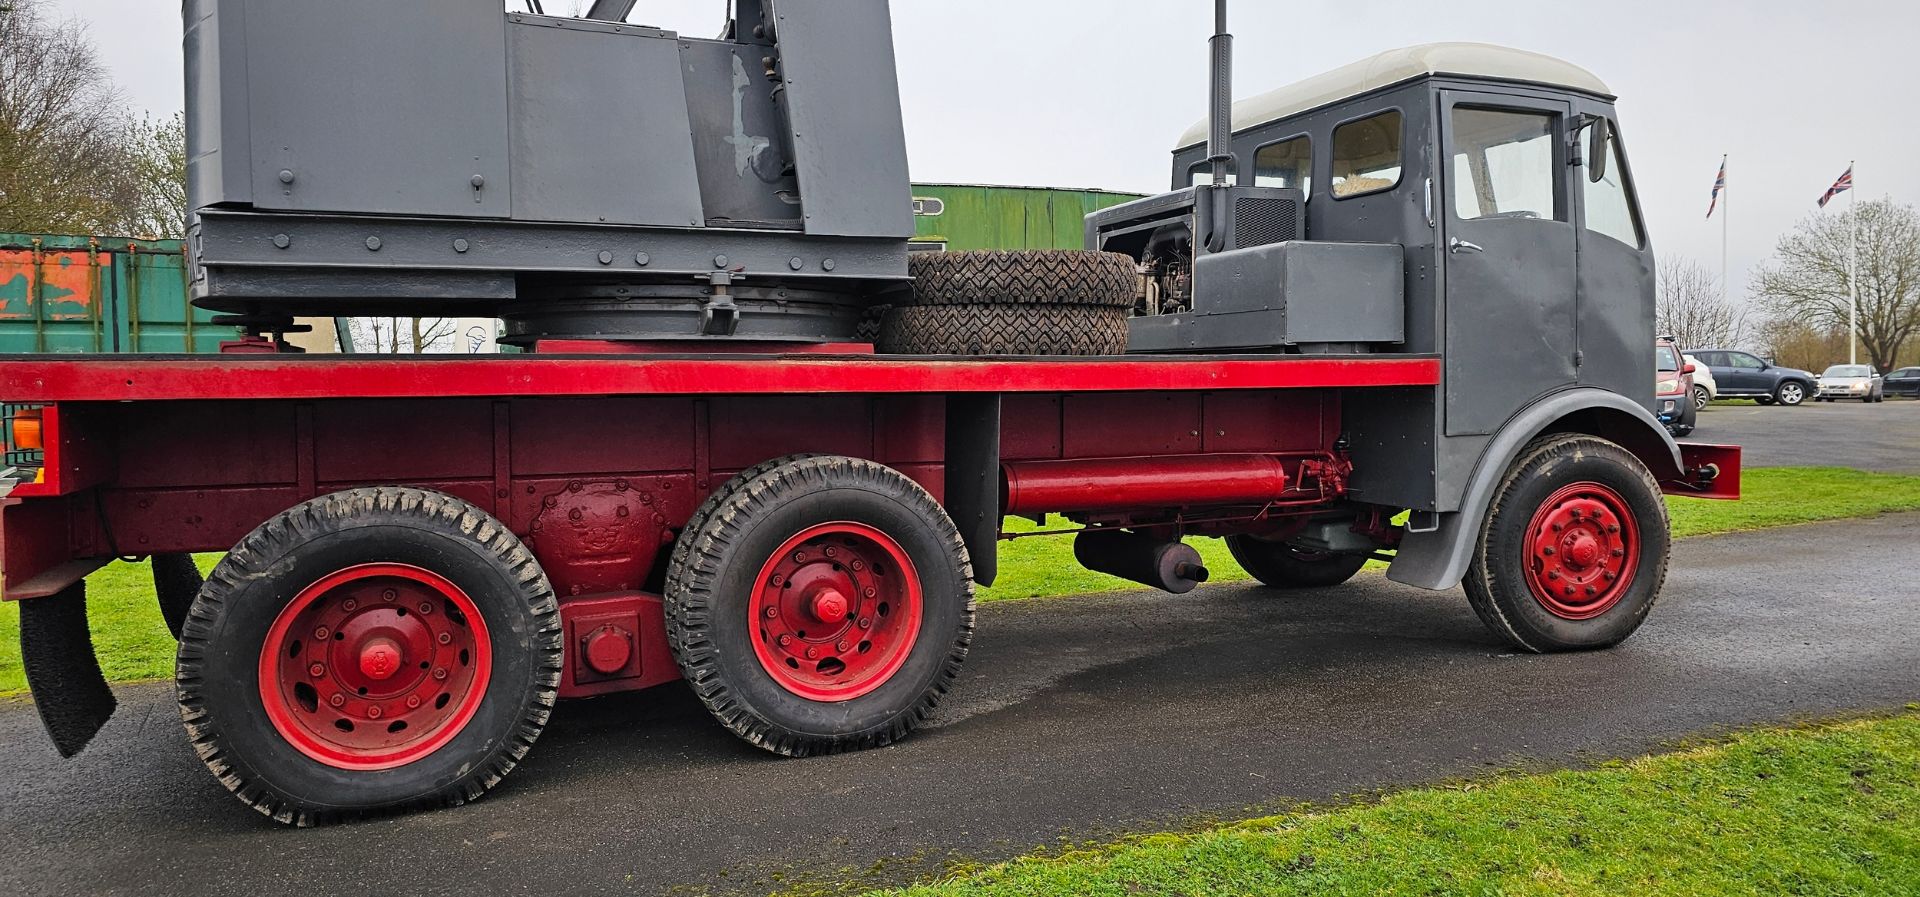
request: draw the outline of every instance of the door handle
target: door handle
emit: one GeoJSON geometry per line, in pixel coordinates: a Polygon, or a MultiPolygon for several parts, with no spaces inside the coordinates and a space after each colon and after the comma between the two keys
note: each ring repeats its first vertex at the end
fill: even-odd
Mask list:
{"type": "Polygon", "coordinates": [[[1484,248],[1476,244],[1456,237],[1450,239],[1449,244],[1449,252],[1456,254],[1463,252],[1469,252],[1484,253],[1484,248]]]}

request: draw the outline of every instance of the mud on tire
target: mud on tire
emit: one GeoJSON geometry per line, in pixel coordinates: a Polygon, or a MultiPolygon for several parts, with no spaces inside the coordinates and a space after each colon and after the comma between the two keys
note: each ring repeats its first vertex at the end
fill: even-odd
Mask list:
{"type": "Polygon", "coordinates": [[[219,781],[246,804],[282,823],[306,825],[386,811],[458,805],[483,796],[522,760],[550,718],[562,669],[562,630],[552,586],[527,548],[505,525],[472,504],[435,491],[383,487],[357,489],[316,498],[263,523],[236,546],[207,578],[182,627],[176,673],[179,707],[193,748],[219,781]],[[409,616],[419,631],[361,653],[358,669],[372,696],[328,677],[350,676],[356,639],[381,642],[386,624],[409,616]],[[322,723],[349,723],[355,702],[394,708],[383,714],[365,710],[381,723],[364,743],[345,743],[322,723]],[[406,576],[441,585],[440,591],[410,592],[406,576]],[[327,614],[333,630],[323,637],[308,611],[327,614]],[[418,729],[395,726],[417,712],[418,729]],[[345,576],[347,592],[327,586],[345,576]]]}
{"type": "Polygon", "coordinates": [[[1141,285],[1135,261],[1126,255],[1104,252],[1065,250],[1024,250],[1020,251],[979,251],[915,253],[909,257],[909,271],[915,279],[910,304],[919,306],[1019,304],[1036,305],[1089,305],[1133,308],[1141,285]]]}
{"type": "Polygon", "coordinates": [[[971,565],[957,529],[933,498],[906,476],[871,461],[824,456],[777,460],[744,473],[722,489],[681,535],[665,586],[668,641],[690,686],[713,716],[740,738],[777,754],[803,756],[882,746],[899,739],[922,723],[954,683],[971,641],[974,615],[971,565]],[[822,630],[793,639],[784,626],[786,588],[811,577],[844,575],[854,585],[852,605],[816,621],[822,630]],[[897,552],[884,571],[846,541],[798,541],[822,529],[840,537],[857,529],[886,540],[897,552]],[[889,596],[886,577],[913,584],[918,605],[876,606],[873,596],[889,596]],[[864,681],[851,679],[869,646],[853,649],[854,640],[872,639],[874,656],[892,658],[864,681]],[[803,669],[797,657],[816,646],[825,653],[819,670],[803,669]],[[837,651],[851,661],[834,670],[825,665],[837,651]],[[803,558],[812,568],[805,574],[784,563],[803,558]],[[821,554],[820,544],[841,548],[841,555],[821,554]],[[862,604],[860,585],[878,585],[862,604]],[[776,650],[776,631],[792,642],[776,650]]]}
{"type": "Polygon", "coordinates": [[[888,312],[881,329],[877,350],[884,354],[977,356],[990,355],[1039,356],[1095,356],[1124,354],[1127,346],[1129,309],[1115,306],[1039,304],[897,306],[888,312]]]}

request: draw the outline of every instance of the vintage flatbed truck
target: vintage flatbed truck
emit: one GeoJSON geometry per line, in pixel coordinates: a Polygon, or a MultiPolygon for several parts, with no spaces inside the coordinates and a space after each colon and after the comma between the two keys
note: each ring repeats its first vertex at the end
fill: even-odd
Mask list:
{"type": "Polygon", "coordinates": [[[625,23],[632,2],[599,2],[583,20],[490,11],[466,1],[191,0],[186,4],[196,214],[190,243],[196,301],[250,331],[218,357],[0,358],[0,399],[17,406],[13,448],[43,448],[42,466],[0,502],[5,598],[21,605],[23,655],[38,708],[58,749],[78,753],[114,710],[87,634],[84,576],[117,557],[152,557],[159,607],[179,638],[177,692],[189,739],[224,786],[275,820],[301,822],[477,799],[525,757],[558,701],[685,681],[721,723],[748,741],[791,757],[883,745],[909,734],[953,687],[973,636],[973,583],[992,583],[1006,518],[1063,515],[1078,524],[1075,556],[1087,566],[1180,594],[1209,575],[1184,536],[1225,536],[1236,559],[1269,587],[1333,587],[1383,557],[1393,580],[1439,591],[1460,585],[1487,626],[1519,649],[1544,652],[1613,646],[1638,629],[1664,584],[1670,537],[1661,493],[1737,498],[1738,448],[1675,444],[1649,411],[1652,395],[1651,259],[1605,85],[1568,63],[1494,47],[1443,44],[1391,53],[1227,110],[1230,46],[1220,3],[1213,118],[1174,153],[1174,192],[1090,215],[1087,252],[915,255],[885,0],[742,2],[719,40],[697,40],[625,23]],[[491,358],[306,357],[286,351],[295,315],[494,313],[532,354],[491,358]],[[203,583],[189,554],[227,552],[203,583]],[[562,80],[570,64],[605,77],[562,80]]]}

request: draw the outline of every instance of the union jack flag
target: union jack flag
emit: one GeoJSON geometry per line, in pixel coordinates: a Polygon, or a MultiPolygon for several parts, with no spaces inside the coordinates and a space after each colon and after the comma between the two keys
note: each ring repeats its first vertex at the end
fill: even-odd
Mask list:
{"type": "Polygon", "coordinates": [[[1853,188],[1853,168],[1851,164],[1848,169],[1820,199],[1818,204],[1822,208],[1841,194],[1853,188]]]}
{"type": "Polygon", "coordinates": [[[1718,201],[1727,184],[1726,168],[1727,164],[1727,157],[1723,155],[1723,161],[1713,188],[1710,207],[1706,217],[1710,220],[1716,210],[1718,201]]]}

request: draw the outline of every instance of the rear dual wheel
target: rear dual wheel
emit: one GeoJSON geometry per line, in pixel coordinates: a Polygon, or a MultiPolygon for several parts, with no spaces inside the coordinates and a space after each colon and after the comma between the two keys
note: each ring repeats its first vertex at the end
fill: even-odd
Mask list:
{"type": "Polygon", "coordinates": [[[737,736],[777,754],[802,756],[879,746],[899,739],[922,723],[954,682],[971,640],[974,610],[970,563],[957,529],[934,499],[904,474],[871,462],[843,457],[803,457],[760,466],[734,479],[699,511],[679,539],[667,578],[666,605],[669,643],[686,679],[711,713],[737,736]]]}
{"type": "Polygon", "coordinates": [[[376,811],[460,804],[482,796],[514,767],[542,731],[555,700],[562,650],[558,606],[549,583],[528,550],[503,524],[473,505],[440,493],[398,487],[341,492],[305,503],[263,524],[232,550],[208,578],[182,624],[177,673],[178,702],[193,746],[219,780],[245,802],[281,822],[307,824],[376,811]]]}
{"type": "Polygon", "coordinates": [[[1473,609],[1490,629],[1520,649],[1537,653],[1609,647],[1627,639],[1641,625],[1663,587],[1670,545],[1669,519],[1656,481],[1636,457],[1614,443],[1582,434],[1555,434],[1537,440],[1526,448],[1494,496],[1464,584],[1473,609]]]}

